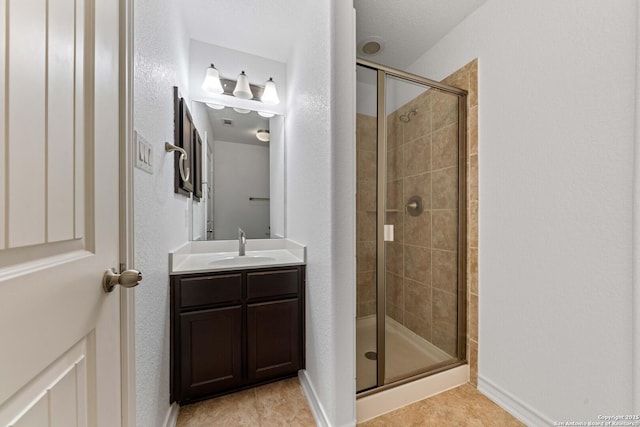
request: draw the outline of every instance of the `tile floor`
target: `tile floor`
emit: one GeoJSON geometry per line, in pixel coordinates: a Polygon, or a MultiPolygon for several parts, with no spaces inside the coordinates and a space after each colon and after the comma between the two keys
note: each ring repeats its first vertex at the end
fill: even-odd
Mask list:
{"type": "Polygon", "coordinates": [[[470,383],[461,386],[415,403],[360,424],[361,427],[395,426],[400,427],[454,426],[477,427],[522,427],[526,426],[479,392],[470,383]]]}
{"type": "MultiPolygon", "coordinates": [[[[292,378],[252,389],[182,407],[178,418],[177,427],[250,426],[269,427],[267,426],[311,427],[316,426],[297,378],[292,378]]],[[[454,426],[483,427],[520,427],[524,425],[480,393],[472,386],[468,384],[448,391],[360,424],[361,427],[454,426]]]]}
{"type": "Polygon", "coordinates": [[[300,385],[298,378],[291,378],[251,389],[185,406],[180,409],[177,427],[207,427],[222,426],[226,427],[241,426],[263,427],[276,426],[315,426],[314,420],[300,385]]]}

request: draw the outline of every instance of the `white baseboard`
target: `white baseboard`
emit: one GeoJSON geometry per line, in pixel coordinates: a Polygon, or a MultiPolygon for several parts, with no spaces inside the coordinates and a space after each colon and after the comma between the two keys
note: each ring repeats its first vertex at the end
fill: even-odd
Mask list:
{"type": "Polygon", "coordinates": [[[384,414],[401,408],[410,404],[424,399],[461,385],[466,384],[469,380],[469,365],[463,365],[420,379],[386,390],[357,399],[356,404],[357,422],[361,423],[384,414]]]}
{"type": "Polygon", "coordinates": [[[177,422],[180,408],[178,404],[175,402],[173,403],[172,403],[167,413],[165,420],[164,427],[175,427],[177,422]]]}
{"type": "Polygon", "coordinates": [[[537,411],[510,393],[503,390],[498,386],[479,374],[478,379],[478,390],[490,399],[529,427],[545,427],[551,425],[555,425],[553,421],[537,411]]]}
{"type": "Polygon", "coordinates": [[[300,370],[298,374],[299,380],[310,407],[313,416],[317,426],[322,427],[330,427],[331,425],[329,420],[320,401],[309,377],[306,370],[300,370]]]}

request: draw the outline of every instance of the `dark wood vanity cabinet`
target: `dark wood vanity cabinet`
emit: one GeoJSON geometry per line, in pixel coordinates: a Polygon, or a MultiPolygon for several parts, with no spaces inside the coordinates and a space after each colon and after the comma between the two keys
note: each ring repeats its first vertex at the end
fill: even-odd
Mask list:
{"type": "Polygon", "coordinates": [[[295,375],[304,365],[304,266],[292,266],[216,273],[176,275],[171,277],[171,400],[186,403],[252,386],[277,379],[295,375]]]}

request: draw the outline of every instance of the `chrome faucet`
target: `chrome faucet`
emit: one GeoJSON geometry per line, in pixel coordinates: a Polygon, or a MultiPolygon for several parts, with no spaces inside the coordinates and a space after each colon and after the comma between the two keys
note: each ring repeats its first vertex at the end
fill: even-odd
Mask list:
{"type": "Polygon", "coordinates": [[[240,228],[238,228],[239,251],[239,256],[245,256],[246,236],[244,231],[240,228]]]}

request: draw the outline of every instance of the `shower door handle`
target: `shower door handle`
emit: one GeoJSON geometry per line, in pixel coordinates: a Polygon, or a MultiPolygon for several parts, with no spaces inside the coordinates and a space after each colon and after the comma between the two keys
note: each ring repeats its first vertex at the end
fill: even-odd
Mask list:
{"type": "Polygon", "coordinates": [[[384,227],[384,241],[388,241],[393,242],[394,240],[394,225],[392,224],[385,224],[384,227]]]}

